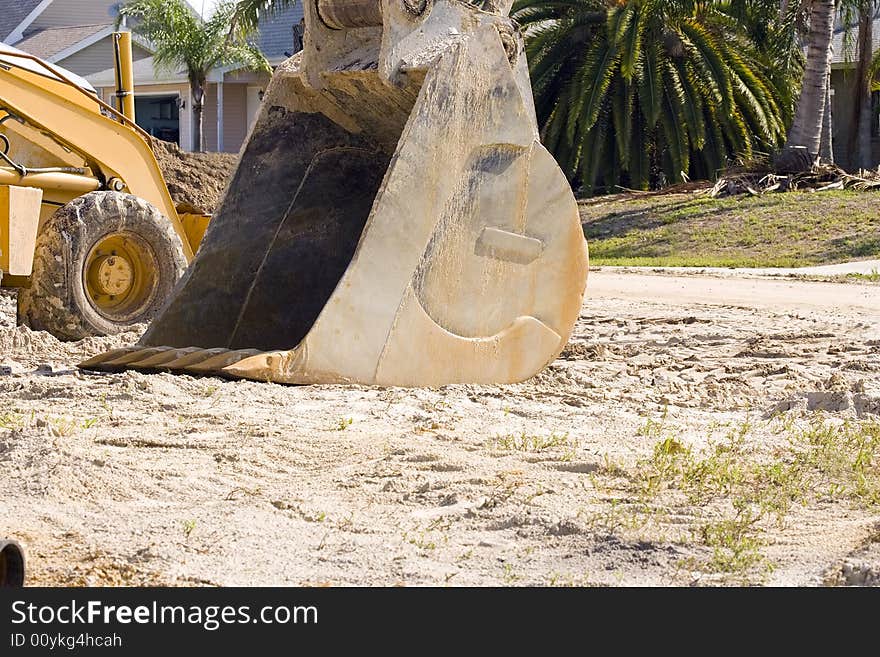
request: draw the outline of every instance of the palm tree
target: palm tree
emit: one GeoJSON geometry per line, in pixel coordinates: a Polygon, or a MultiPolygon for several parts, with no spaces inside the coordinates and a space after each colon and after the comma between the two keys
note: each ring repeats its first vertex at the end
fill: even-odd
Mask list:
{"type": "Polygon", "coordinates": [[[771,77],[772,63],[731,14],[731,2],[687,0],[516,0],[512,16],[524,26],[536,105],[543,139],[574,183],[580,183],[587,194],[622,185],[646,190],[652,184],[713,176],[735,158],[749,158],[757,151],[771,151],[782,143],[791,104],[777,101],[791,95],[771,77]]]}
{"type": "Polygon", "coordinates": [[[810,13],[805,70],[794,119],[786,143],[786,151],[783,155],[785,166],[796,166],[797,158],[787,156],[796,148],[803,148],[809,157],[807,165],[819,154],[826,111],[830,113],[830,79],[831,51],[835,12],[835,0],[809,0],[810,13]]]}
{"type": "Polygon", "coordinates": [[[195,150],[204,151],[203,124],[204,97],[208,73],[216,67],[233,66],[270,72],[269,64],[256,46],[247,41],[247,30],[230,30],[231,22],[237,6],[235,2],[225,1],[218,5],[210,19],[204,20],[193,11],[184,0],[138,0],[120,7],[120,16],[132,17],[134,25],[133,30],[150,41],[154,49],[154,64],[157,69],[174,70],[185,67],[192,93],[196,140],[195,150]]]}
{"type": "Polygon", "coordinates": [[[770,78],[777,93],[777,101],[783,109],[789,123],[794,113],[799,87],[794,81],[799,81],[803,75],[804,59],[802,50],[803,14],[799,2],[790,7],[788,0],[727,0],[719,3],[719,8],[733,18],[769,64],[766,73],[770,78]]]}

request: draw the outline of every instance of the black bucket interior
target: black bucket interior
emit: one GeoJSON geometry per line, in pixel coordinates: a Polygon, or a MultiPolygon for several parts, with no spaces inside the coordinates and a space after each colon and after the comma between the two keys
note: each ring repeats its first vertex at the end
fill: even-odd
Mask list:
{"type": "Polygon", "coordinates": [[[350,133],[320,113],[292,112],[273,106],[251,136],[222,207],[212,219],[197,256],[169,304],[153,322],[140,343],[147,346],[197,346],[270,350],[294,348],[311,328],[350,263],[391,157],[366,136],[350,133]]]}

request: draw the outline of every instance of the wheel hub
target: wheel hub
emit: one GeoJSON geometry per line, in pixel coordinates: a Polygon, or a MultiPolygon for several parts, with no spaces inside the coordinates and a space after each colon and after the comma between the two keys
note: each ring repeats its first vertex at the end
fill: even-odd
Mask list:
{"type": "Polygon", "coordinates": [[[93,246],[86,259],[83,275],[88,299],[95,309],[104,316],[114,321],[125,321],[136,314],[150,302],[158,281],[158,263],[152,250],[142,238],[128,231],[107,234],[93,246]]]}
{"type": "Polygon", "coordinates": [[[125,294],[131,289],[134,278],[134,269],[131,262],[125,257],[120,255],[98,255],[91,264],[89,274],[92,284],[99,294],[114,296],[121,296],[125,294]]]}

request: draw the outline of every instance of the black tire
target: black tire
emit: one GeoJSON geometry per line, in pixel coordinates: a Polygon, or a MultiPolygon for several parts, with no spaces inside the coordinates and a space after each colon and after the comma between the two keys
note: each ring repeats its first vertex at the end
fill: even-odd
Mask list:
{"type": "Polygon", "coordinates": [[[18,298],[18,320],[36,330],[46,330],[61,339],[74,340],[86,337],[120,333],[135,324],[149,321],[164,304],[187,266],[182,243],[168,218],[152,205],[136,196],[115,192],[100,191],[86,194],[61,207],[46,223],[37,238],[31,286],[20,290],[18,298]],[[122,282],[115,285],[130,285],[114,295],[96,284],[94,271],[100,259],[100,263],[123,261],[122,282]],[[118,258],[116,249],[102,255],[102,245],[118,245],[126,257],[118,258]]]}

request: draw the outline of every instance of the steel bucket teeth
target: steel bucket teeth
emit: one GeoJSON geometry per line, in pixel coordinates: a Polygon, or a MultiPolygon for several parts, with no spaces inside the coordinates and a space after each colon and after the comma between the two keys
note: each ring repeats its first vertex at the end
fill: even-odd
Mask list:
{"type": "Polygon", "coordinates": [[[128,363],[127,366],[136,369],[153,370],[151,369],[162,370],[167,369],[170,363],[178,361],[187,356],[195,352],[200,352],[205,350],[193,347],[187,348],[162,347],[160,352],[128,363]]]}
{"type": "Polygon", "coordinates": [[[231,350],[224,348],[177,348],[164,346],[147,348],[137,347],[117,349],[84,361],[78,366],[84,369],[105,370],[133,369],[166,371],[205,375],[217,375],[238,378],[235,373],[224,369],[239,362],[264,353],[254,349],[231,350]]]}
{"type": "Polygon", "coordinates": [[[200,374],[222,374],[222,370],[226,367],[246,358],[259,354],[260,350],[245,349],[243,350],[225,350],[222,352],[211,356],[203,361],[186,366],[182,368],[185,372],[200,374]]]}
{"type": "Polygon", "coordinates": [[[131,347],[127,347],[114,349],[110,351],[99,354],[82,362],[77,366],[83,369],[96,370],[101,370],[109,362],[125,354],[142,350],[142,347],[135,346],[131,347]]]}
{"type": "Polygon", "coordinates": [[[150,358],[158,354],[161,354],[171,348],[168,347],[156,347],[152,348],[142,348],[119,357],[107,362],[106,365],[110,367],[116,367],[120,366],[133,367],[138,363],[142,361],[150,358]]]}
{"type": "Polygon", "coordinates": [[[204,349],[198,348],[188,353],[184,354],[173,360],[164,364],[162,369],[172,371],[185,371],[190,367],[199,364],[212,358],[220,354],[228,353],[230,351],[225,348],[214,348],[204,349]]]}
{"type": "Polygon", "coordinates": [[[112,351],[92,358],[78,365],[85,369],[111,370],[118,369],[123,369],[130,366],[134,363],[154,356],[171,348],[168,347],[154,347],[146,348],[138,346],[134,347],[112,351]]]}

